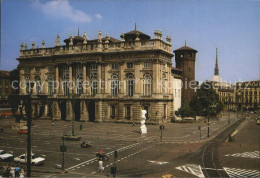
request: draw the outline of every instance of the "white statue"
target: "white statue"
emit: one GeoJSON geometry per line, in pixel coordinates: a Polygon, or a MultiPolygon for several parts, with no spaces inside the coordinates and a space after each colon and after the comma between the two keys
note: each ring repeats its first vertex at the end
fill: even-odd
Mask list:
{"type": "Polygon", "coordinates": [[[142,110],[141,113],[142,111],[141,122],[141,127],[140,125],[141,134],[147,134],[147,128],[145,124],[146,116],[145,116],[147,112],[146,110],[142,110]]]}

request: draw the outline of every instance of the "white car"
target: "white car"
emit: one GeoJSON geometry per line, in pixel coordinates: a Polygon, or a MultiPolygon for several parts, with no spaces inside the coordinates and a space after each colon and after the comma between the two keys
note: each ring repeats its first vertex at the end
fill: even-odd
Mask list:
{"type": "Polygon", "coordinates": [[[3,150],[0,150],[0,161],[8,161],[12,159],[13,157],[13,155],[9,153],[7,153],[3,150]]]}
{"type": "MultiPolygon", "coordinates": [[[[45,161],[45,159],[41,157],[39,157],[35,154],[32,154],[31,164],[36,166],[37,165],[42,165],[45,161]]],[[[25,154],[20,155],[19,157],[15,157],[14,160],[16,163],[20,163],[25,164],[27,163],[27,158],[25,154]]]]}

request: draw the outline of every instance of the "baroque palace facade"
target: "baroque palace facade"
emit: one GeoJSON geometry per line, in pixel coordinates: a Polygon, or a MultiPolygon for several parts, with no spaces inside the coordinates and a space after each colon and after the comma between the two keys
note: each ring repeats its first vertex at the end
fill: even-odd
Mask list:
{"type": "MultiPolygon", "coordinates": [[[[27,45],[21,44],[19,62],[18,68],[20,72],[20,82],[21,80],[20,94],[27,94],[30,89],[30,81],[33,81],[35,84],[32,90],[32,97],[41,94],[48,95],[48,103],[45,108],[44,117],[52,117],[55,119],[68,120],[100,122],[109,121],[113,122],[117,121],[128,122],[139,121],[141,116],[141,109],[147,110],[147,122],[156,123],[167,122],[174,118],[174,96],[181,96],[181,91],[174,88],[175,86],[172,81],[181,80],[181,76],[175,75],[181,73],[177,69],[172,67],[172,60],[173,54],[171,50],[171,38],[167,35],[166,42],[162,40],[162,33],[156,29],[154,33],[154,39],[136,29],[127,33],[121,35],[121,41],[107,35],[103,38],[101,32],[98,32],[98,39],[88,40],[85,32],[83,36],[71,36],[63,41],[67,44],[65,45],[60,45],[60,37],[57,35],[55,47],[46,48],[43,40],[41,48],[35,48],[34,41],[30,50],[27,45]]],[[[39,107],[35,104],[33,107],[34,112],[39,112],[39,107]]]]}

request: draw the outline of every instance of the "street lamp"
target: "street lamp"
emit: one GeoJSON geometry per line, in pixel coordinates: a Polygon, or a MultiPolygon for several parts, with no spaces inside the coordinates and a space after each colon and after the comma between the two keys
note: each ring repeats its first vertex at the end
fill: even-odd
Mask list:
{"type": "MultiPolygon", "coordinates": [[[[32,116],[32,111],[33,111],[31,106],[32,104],[32,99],[31,93],[32,95],[32,90],[30,90],[27,95],[10,95],[9,98],[9,102],[12,109],[13,114],[16,118],[17,120],[17,114],[14,112],[20,110],[20,118],[24,118],[23,113],[23,108],[25,108],[27,123],[27,168],[27,177],[31,177],[31,132],[31,125],[32,119],[37,119],[41,117],[43,115],[47,97],[46,95],[38,95],[37,98],[33,98],[39,101],[40,108],[40,112],[36,114],[34,118],[32,116]]],[[[32,89],[34,85],[34,83],[32,82],[30,82],[30,88],[32,89]]]]}

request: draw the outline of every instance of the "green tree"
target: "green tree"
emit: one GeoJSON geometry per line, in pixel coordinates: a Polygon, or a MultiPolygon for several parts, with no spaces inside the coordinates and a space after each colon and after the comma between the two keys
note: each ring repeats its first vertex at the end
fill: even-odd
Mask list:
{"type": "Polygon", "coordinates": [[[213,86],[213,83],[209,81],[205,81],[207,82],[203,82],[200,87],[196,92],[191,102],[190,101],[190,106],[192,109],[196,114],[197,115],[215,115],[219,113],[222,109],[222,104],[219,100],[219,97],[215,90],[213,86]]]}
{"type": "Polygon", "coordinates": [[[192,109],[192,108],[185,104],[181,106],[175,114],[179,117],[183,118],[186,117],[194,117],[195,115],[195,114],[192,109]]]}

